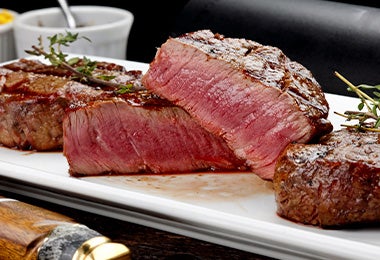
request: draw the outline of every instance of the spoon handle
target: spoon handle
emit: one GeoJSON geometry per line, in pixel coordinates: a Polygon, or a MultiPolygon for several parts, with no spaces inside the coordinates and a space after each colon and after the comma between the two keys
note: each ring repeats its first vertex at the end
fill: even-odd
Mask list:
{"type": "Polygon", "coordinates": [[[74,29],[72,28],[76,28],[76,22],[68,6],[68,4],[66,0],[58,0],[59,3],[67,22],[69,28],[74,29]]]}

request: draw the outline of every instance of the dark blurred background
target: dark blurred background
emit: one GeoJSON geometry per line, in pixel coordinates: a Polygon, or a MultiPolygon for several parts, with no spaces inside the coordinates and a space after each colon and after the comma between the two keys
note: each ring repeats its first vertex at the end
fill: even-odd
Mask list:
{"type": "MultiPolygon", "coordinates": [[[[68,0],[69,5],[104,5],[126,9],[130,11],[134,14],[135,20],[131,32],[128,44],[128,49],[127,56],[129,60],[148,62],[153,58],[157,48],[170,36],[176,36],[178,29],[181,25],[176,24],[180,15],[189,15],[189,10],[186,10],[186,4],[192,0],[159,1],[143,1],[145,0],[131,1],[107,0],[108,1],[92,0],[68,0]]],[[[38,1],[31,1],[22,3],[18,1],[2,1],[1,7],[11,9],[20,13],[31,10],[49,7],[58,7],[58,2],[53,0],[40,0],[38,1]]],[[[216,12],[220,3],[229,1],[207,0],[202,1],[194,1],[200,8],[203,6],[206,12],[208,7],[214,7],[216,12]]],[[[342,0],[336,2],[343,2],[371,6],[380,6],[380,1],[342,0]]],[[[228,33],[233,30],[234,25],[232,21],[232,24],[226,24],[224,29],[217,32],[224,34],[228,33]]],[[[239,2],[246,2],[248,1],[230,0],[231,4],[239,6],[239,2]]],[[[247,31],[247,35],[241,34],[235,36],[242,37],[246,37],[251,34],[247,31]]],[[[236,25],[241,25],[241,21],[235,21],[236,25]]],[[[208,24],[203,24],[202,27],[206,28],[208,24]]],[[[189,3],[189,8],[193,8],[191,3],[189,3]]],[[[230,16],[234,17],[236,14],[231,13],[230,16]]],[[[221,23],[223,23],[223,17],[221,17],[221,23]]],[[[201,12],[195,15],[202,15],[201,12]]],[[[186,26],[191,27],[191,23],[186,26]]],[[[205,16],[204,22],[207,21],[205,16]]],[[[271,0],[266,1],[271,3],[271,0]]],[[[232,12],[235,10],[229,10],[232,12]]],[[[182,27],[186,27],[184,24],[182,27]]]]}
{"type": "MultiPolygon", "coordinates": [[[[342,0],[338,1],[322,0],[186,0],[164,1],[130,1],[68,0],[70,5],[104,5],[122,8],[131,11],[135,18],[129,38],[126,58],[133,61],[150,62],[154,57],[157,48],[169,37],[174,37],[180,34],[200,29],[210,29],[214,32],[223,34],[227,37],[242,37],[266,44],[278,47],[292,59],[299,62],[309,69],[327,92],[347,95],[346,87],[336,86],[342,83],[332,75],[335,70],[346,76],[354,83],[380,84],[380,1],[342,0]]],[[[1,7],[11,9],[20,13],[35,9],[58,6],[58,2],[51,0],[40,0],[22,4],[17,1],[2,1],[1,7]]]]}

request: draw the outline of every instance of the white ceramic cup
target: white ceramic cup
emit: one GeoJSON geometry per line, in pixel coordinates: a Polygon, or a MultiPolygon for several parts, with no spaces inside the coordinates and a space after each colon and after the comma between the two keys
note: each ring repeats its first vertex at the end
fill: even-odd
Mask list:
{"type": "MultiPolygon", "coordinates": [[[[16,55],[15,44],[13,27],[14,25],[14,19],[13,21],[0,25],[0,62],[2,62],[12,60],[16,58],[16,55]]],[[[18,15],[18,13],[14,11],[10,10],[7,9],[7,13],[8,11],[14,18],[15,20],[18,15]]]]}
{"type": "Polygon", "coordinates": [[[17,58],[28,56],[25,50],[31,50],[31,45],[38,45],[38,38],[41,36],[46,51],[50,42],[47,38],[60,33],[66,35],[66,32],[77,33],[79,37],[85,37],[91,40],[78,39],[67,47],[63,46],[61,50],[66,53],[73,54],[92,55],[120,59],[126,59],[127,44],[130,31],[133,23],[134,17],[130,11],[118,8],[102,6],[72,6],[70,7],[77,22],[77,28],[69,29],[61,10],[55,7],[30,11],[20,14],[14,22],[14,33],[15,37],[17,58]]]}

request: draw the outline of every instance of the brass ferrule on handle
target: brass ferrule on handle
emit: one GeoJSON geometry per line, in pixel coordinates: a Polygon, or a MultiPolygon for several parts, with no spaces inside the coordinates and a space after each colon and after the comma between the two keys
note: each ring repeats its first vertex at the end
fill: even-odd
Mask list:
{"type": "Polygon", "coordinates": [[[81,247],[76,251],[73,257],[73,260],[92,260],[96,259],[109,260],[130,260],[130,251],[125,245],[118,243],[113,243],[109,238],[102,236],[98,237],[95,237],[83,243],[81,247]]]}

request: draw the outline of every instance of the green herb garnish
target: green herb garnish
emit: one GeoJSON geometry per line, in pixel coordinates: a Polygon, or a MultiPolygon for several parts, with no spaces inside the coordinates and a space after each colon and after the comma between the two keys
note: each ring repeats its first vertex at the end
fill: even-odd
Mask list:
{"type": "Polygon", "coordinates": [[[49,42],[49,52],[45,52],[41,36],[38,39],[39,43],[38,46],[34,45],[32,46],[32,50],[25,50],[26,53],[37,56],[42,56],[50,62],[54,66],[65,69],[71,72],[82,82],[91,82],[100,85],[112,87],[117,89],[116,93],[123,94],[133,90],[133,84],[127,84],[127,85],[116,83],[109,81],[116,77],[112,75],[96,75],[95,77],[93,73],[96,68],[97,61],[92,61],[86,57],[81,58],[75,57],[67,59],[68,55],[62,52],[61,47],[64,46],[68,46],[72,43],[80,39],[84,39],[91,42],[87,37],[78,37],[79,33],[74,34],[70,32],[66,32],[66,35],[58,34],[48,37],[49,42]],[[80,65],[77,64],[81,61],[80,65]],[[75,67],[74,65],[79,65],[75,67]]]}
{"type": "Polygon", "coordinates": [[[346,121],[357,120],[358,124],[350,125],[343,124],[342,126],[349,128],[354,128],[360,131],[371,131],[380,132],[380,118],[379,114],[380,98],[380,85],[370,86],[372,85],[361,84],[357,86],[354,85],[350,82],[347,79],[337,72],[334,74],[348,86],[347,90],[353,92],[357,95],[361,102],[358,105],[358,111],[346,111],[342,114],[343,113],[333,112],[336,114],[345,117],[346,121]],[[372,95],[373,93],[373,98],[362,90],[373,90],[372,95]]]}

